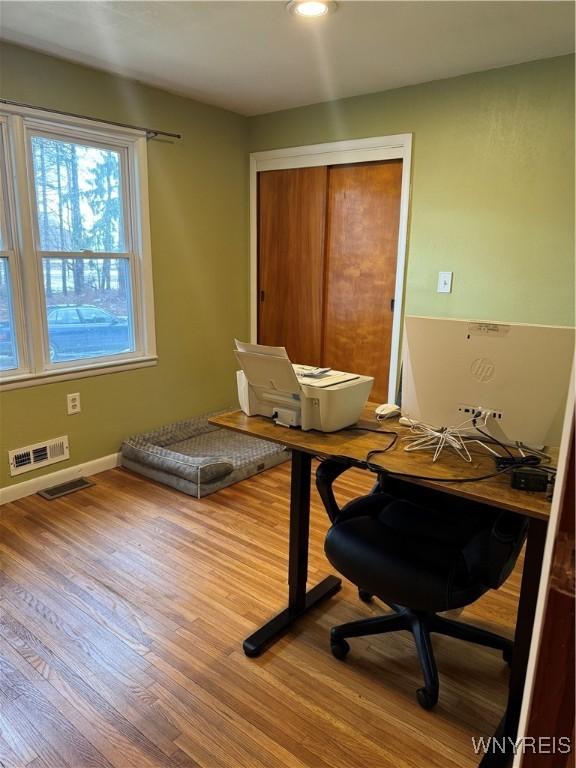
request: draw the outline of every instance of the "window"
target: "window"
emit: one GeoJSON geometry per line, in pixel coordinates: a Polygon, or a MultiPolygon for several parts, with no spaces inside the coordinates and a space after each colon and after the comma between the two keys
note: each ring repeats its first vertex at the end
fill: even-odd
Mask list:
{"type": "Polygon", "coordinates": [[[6,129],[4,121],[0,121],[0,373],[17,371],[19,367],[19,359],[14,310],[14,300],[15,288],[14,284],[15,254],[12,246],[9,226],[8,203],[6,152],[6,129]]]}
{"type": "Polygon", "coordinates": [[[8,262],[7,258],[3,257],[0,261],[0,370],[4,371],[9,370],[13,370],[18,368],[18,362],[12,305],[12,292],[8,262]]]}
{"type": "Polygon", "coordinates": [[[139,131],[95,127],[94,123],[73,118],[69,122],[43,112],[40,120],[28,110],[8,107],[0,112],[0,357],[0,375],[5,386],[105,370],[111,367],[150,364],[155,360],[151,273],[147,209],[145,138],[139,131]]]}

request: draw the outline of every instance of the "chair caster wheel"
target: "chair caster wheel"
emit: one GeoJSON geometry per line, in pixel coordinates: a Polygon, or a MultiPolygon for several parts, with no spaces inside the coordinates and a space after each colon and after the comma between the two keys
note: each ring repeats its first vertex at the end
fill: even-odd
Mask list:
{"type": "Polygon", "coordinates": [[[423,709],[428,710],[432,709],[437,703],[438,699],[438,692],[431,693],[428,688],[422,688],[417,690],[417,698],[418,702],[423,709]]]}
{"type": "Polygon", "coordinates": [[[344,660],[350,650],[350,646],[346,640],[339,638],[331,638],[330,646],[332,654],[336,659],[340,660],[344,660]]]}
{"type": "Polygon", "coordinates": [[[364,590],[360,589],[358,591],[358,595],[360,600],[365,603],[370,603],[372,600],[372,595],[368,592],[364,590]]]}
{"type": "Polygon", "coordinates": [[[502,655],[504,661],[510,666],[512,665],[513,653],[513,647],[511,647],[503,650],[502,655]]]}

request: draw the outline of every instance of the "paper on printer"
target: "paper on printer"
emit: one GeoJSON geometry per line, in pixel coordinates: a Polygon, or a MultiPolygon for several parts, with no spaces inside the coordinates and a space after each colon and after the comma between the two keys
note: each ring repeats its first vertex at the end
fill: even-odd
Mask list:
{"type": "Polygon", "coordinates": [[[314,429],[325,432],[332,432],[354,424],[359,418],[372,387],[373,377],[331,370],[317,377],[309,376],[312,367],[292,364],[284,347],[273,347],[236,341],[236,356],[242,370],[237,372],[238,395],[241,409],[249,416],[260,415],[272,418],[279,424],[296,427],[300,426],[304,431],[314,429]]]}

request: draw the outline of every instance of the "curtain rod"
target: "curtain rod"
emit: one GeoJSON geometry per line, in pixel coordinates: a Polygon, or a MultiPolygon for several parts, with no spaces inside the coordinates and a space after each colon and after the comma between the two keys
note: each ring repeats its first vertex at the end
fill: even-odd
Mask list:
{"type": "Polygon", "coordinates": [[[49,112],[60,115],[89,120],[106,124],[145,132],[147,140],[160,136],[164,136],[182,140],[182,135],[177,133],[170,132],[142,127],[104,119],[98,119],[93,117],[65,111],[14,101],[6,99],[0,99],[0,103],[12,106],[20,107],[49,112]]]}

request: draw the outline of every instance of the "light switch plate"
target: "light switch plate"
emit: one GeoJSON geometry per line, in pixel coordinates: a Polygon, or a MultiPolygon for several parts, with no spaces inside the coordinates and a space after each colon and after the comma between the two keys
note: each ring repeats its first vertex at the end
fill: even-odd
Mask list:
{"type": "Polygon", "coordinates": [[[440,271],[438,274],[438,278],[437,293],[451,293],[452,289],[452,283],[453,273],[450,271],[440,271]]]}

